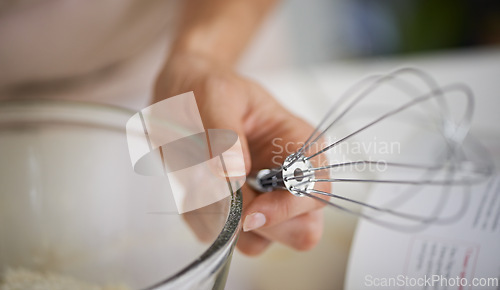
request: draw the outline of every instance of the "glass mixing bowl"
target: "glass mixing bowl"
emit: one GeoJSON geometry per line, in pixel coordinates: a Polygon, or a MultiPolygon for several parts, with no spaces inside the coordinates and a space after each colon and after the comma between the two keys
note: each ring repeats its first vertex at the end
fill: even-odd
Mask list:
{"type": "Polygon", "coordinates": [[[59,289],[68,289],[69,285],[96,287],[91,289],[223,289],[240,225],[241,209],[241,192],[236,193],[210,206],[182,215],[178,215],[167,177],[144,176],[134,173],[129,157],[125,128],[126,121],[136,112],[109,106],[72,102],[48,101],[0,101],[0,285],[18,285],[22,288],[37,284],[36,289],[57,289],[56,284],[61,283],[59,289]]]}

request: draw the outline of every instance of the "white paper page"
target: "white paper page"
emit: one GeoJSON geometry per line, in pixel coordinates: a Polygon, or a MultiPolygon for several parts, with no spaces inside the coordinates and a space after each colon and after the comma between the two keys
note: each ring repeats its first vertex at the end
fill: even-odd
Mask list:
{"type": "MultiPolygon", "coordinates": [[[[423,230],[406,233],[385,228],[365,220],[360,221],[352,248],[346,280],[346,290],[369,289],[499,289],[500,271],[500,174],[497,173],[489,179],[471,187],[467,194],[458,187],[453,188],[451,192],[453,198],[449,199],[442,214],[452,215],[461,204],[465,204],[465,213],[456,221],[444,225],[434,224],[423,230]]],[[[386,193],[381,190],[375,190],[369,198],[368,203],[382,199],[386,193]]],[[[424,202],[411,205],[420,206],[423,210],[430,205],[424,202]]]]}

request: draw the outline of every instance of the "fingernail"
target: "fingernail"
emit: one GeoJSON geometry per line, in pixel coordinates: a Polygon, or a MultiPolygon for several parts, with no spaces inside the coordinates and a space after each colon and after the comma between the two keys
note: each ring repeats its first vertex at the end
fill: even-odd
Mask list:
{"type": "Polygon", "coordinates": [[[266,223],[266,219],[265,215],[259,212],[257,212],[246,216],[244,222],[243,227],[243,231],[245,232],[249,231],[254,230],[261,227],[266,223]]]}

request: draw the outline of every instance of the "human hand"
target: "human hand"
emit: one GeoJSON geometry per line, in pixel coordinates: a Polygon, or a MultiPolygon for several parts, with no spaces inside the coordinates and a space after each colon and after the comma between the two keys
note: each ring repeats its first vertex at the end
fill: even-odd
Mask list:
{"type": "MultiPolygon", "coordinates": [[[[282,162],[290,154],[289,150],[297,150],[312,132],[313,128],[301,119],[293,115],[285,109],[262,88],[257,84],[234,73],[232,69],[211,61],[204,57],[191,54],[183,54],[169,59],[157,80],[155,87],[155,102],[189,91],[194,91],[198,106],[205,129],[231,129],[238,134],[241,142],[247,174],[263,168],[277,168],[276,160],[282,162]],[[281,144],[289,144],[286,150],[282,150],[277,156],[273,142],[279,138],[281,144]]],[[[322,234],[323,226],[322,203],[309,198],[296,197],[287,191],[278,191],[260,194],[245,185],[242,189],[243,197],[243,231],[240,236],[237,246],[246,255],[259,255],[275,240],[299,250],[307,250],[316,245],[322,234]]]]}

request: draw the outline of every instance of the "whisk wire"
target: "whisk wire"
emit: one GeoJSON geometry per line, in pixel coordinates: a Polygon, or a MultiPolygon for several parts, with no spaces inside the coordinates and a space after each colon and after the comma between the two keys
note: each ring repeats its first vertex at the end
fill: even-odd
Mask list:
{"type": "Polygon", "coordinates": [[[472,91],[464,84],[459,83],[441,86],[428,74],[420,70],[412,68],[402,68],[385,75],[377,75],[366,77],[348,89],[330,109],[300,148],[286,158],[284,163],[278,168],[266,171],[259,183],[259,188],[268,191],[275,189],[285,189],[298,196],[304,196],[315,199],[338,209],[361,217],[387,227],[404,231],[416,230],[433,222],[446,222],[454,219],[467,208],[468,204],[463,204],[455,216],[443,218],[440,214],[451,195],[451,186],[463,186],[465,195],[470,194],[466,189],[475,183],[482,181],[491,174],[493,166],[489,164],[483,168],[471,161],[462,147],[470,127],[474,109],[474,99],[472,91]],[[313,166],[310,160],[364,132],[387,119],[413,107],[419,108],[426,121],[432,121],[433,127],[444,146],[437,153],[431,164],[400,162],[390,162],[383,160],[361,160],[313,166]],[[343,119],[363,100],[383,85],[388,85],[410,99],[395,108],[383,113],[354,131],[315,152],[310,152],[312,145],[318,144],[325,134],[343,119]],[[383,206],[377,206],[334,193],[313,188],[316,183],[369,183],[403,185],[410,185],[398,198],[392,199],[383,206]],[[384,168],[405,169],[424,172],[417,176],[414,172],[411,178],[357,178],[333,176],[332,170],[360,165],[376,165],[383,164],[384,168]],[[427,186],[437,186],[442,188],[437,201],[428,216],[424,216],[401,212],[392,208],[406,204],[418,192],[422,191],[427,186]],[[465,109],[456,122],[452,118],[450,106],[446,98],[449,94],[457,92],[465,96],[465,109]],[[321,198],[317,195],[326,196],[374,210],[372,215],[362,212],[357,212],[331,201],[321,198]],[[410,226],[387,221],[374,217],[374,213],[391,215],[400,218],[410,220],[419,224],[410,226]],[[415,78],[424,85],[420,86],[402,77],[407,74],[415,78]],[[429,104],[429,108],[421,106],[417,104],[429,104]],[[437,102],[433,107],[431,101],[437,102]]]}
{"type": "MultiPolygon", "coordinates": [[[[360,101],[379,86],[388,80],[394,79],[403,73],[410,73],[419,76],[427,85],[431,90],[436,91],[438,95],[442,95],[438,85],[429,75],[422,71],[414,68],[402,68],[385,75],[375,75],[369,76],[363,79],[349,88],[347,92],[343,94],[337,103],[331,107],[323,119],[303,145],[298,151],[299,156],[313,144],[317,142],[330,128],[346,114],[360,101]],[[348,100],[348,98],[355,95],[356,91],[361,91],[366,85],[373,81],[371,80],[375,80],[366,90],[362,91],[344,111],[338,116],[311,142],[311,140],[314,136],[333,113],[336,110],[341,107],[341,103],[348,100]]],[[[443,107],[443,112],[448,115],[448,109],[445,101],[440,98],[439,101],[443,107]]],[[[408,83],[401,80],[403,82],[409,87],[414,87],[408,83]]]]}
{"type": "MultiPolygon", "coordinates": [[[[305,157],[306,161],[334,147],[352,137],[360,133],[378,123],[383,120],[396,114],[416,104],[421,102],[426,101],[434,97],[435,97],[435,91],[433,91],[409,102],[385,114],[364,126],[357,130],[338,140],[315,153],[309,156],[305,157]]],[[[456,90],[460,91],[460,88],[456,88],[459,85],[453,84],[446,87],[441,91],[449,91],[456,90]]]]}

